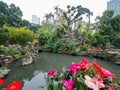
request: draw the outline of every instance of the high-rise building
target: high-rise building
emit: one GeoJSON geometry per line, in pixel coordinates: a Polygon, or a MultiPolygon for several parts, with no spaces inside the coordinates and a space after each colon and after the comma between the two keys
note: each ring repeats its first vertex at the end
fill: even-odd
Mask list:
{"type": "Polygon", "coordinates": [[[32,15],[32,23],[35,24],[39,25],[40,23],[40,18],[35,15],[32,15]]]}
{"type": "Polygon", "coordinates": [[[109,10],[113,10],[114,12],[115,17],[116,15],[120,15],[120,0],[111,0],[107,2],[107,9],[109,10]]]}

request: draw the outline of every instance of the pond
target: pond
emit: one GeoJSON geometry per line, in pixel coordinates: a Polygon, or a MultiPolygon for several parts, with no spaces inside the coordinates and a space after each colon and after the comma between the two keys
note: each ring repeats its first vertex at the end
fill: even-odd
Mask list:
{"type": "MultiPolygon", "coordinates": [[[[14,80],[18,80],[22,83],[22,87],[21,90],[46,90],[46,89],[41,87],[41,86],[45,86],[45,78],[48,70],[52,69],[61,70],[62,70],[62,67],[67,66],[71,64],[71,62],[75,62],[78,63],[80,59],[85,58],[89,60],[89,62],[93,62],[92,61],[94,58],[78,56],[74,56],[62,54],[49,53],[46,52],[38,54],[35,61],[32,65],[25,66],[21,67],[19,62],[15,62],[9,65],[9,67],[11,70],[11,71],[5,79],[4,79],[5,81],[2,87],[0,87],[0,89],[1,90],[1,88],[5,87],[6,85],[14,80]]],[[[116,65],[110,62],[99,59],[96,59],[97,63],[101,66],[109,70],[114,73],[117,77],[120,77],[120,66],[118,65],[116,65]]]]}

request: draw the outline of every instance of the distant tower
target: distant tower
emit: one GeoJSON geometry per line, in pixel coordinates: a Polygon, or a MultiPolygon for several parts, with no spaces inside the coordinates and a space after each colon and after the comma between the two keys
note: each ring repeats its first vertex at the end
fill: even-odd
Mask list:
{"type": "Polygon", "coordinates": [[[116,15],[120,15],[120,0],[111,0],[107,2],[107,9],[109,10],[113,10],[114,12],[115,17],[116,15]]]}
{"type": "Polygon", "coordinates": [[[32,23],[35,24],[39,25],[40,23],[40,18],[35,15],[32,15],[32,23]]]}

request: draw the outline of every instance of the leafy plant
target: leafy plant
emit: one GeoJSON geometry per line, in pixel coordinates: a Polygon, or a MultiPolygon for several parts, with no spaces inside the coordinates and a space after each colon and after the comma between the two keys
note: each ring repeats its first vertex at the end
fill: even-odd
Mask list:
{"type": "Polygon", "coordinates": [[[33,40],[33,36],[32,31],[31,31],[28,29],[24,27],[19,28],[11,27],[4,25],[3,28],[7,30],[8,30],[8,38],[10,42],[10,43],[15,44],[25,45],[27,42],[31,42],[33,40]]]}
{"type": "Polygon", "coordinates": [[[2,28],[0,28],[0,45],[5,44],[8,38],[8,31],[2,28]]]}
{"type": "Polygon", "coordinates": [[[51,35],[52,37],[52,32],[47,28],[44,26],[40,28],[37,32],[37,37],[40,45],[43,45],[47,43],[48,39],[50,39],[51,35]]]}

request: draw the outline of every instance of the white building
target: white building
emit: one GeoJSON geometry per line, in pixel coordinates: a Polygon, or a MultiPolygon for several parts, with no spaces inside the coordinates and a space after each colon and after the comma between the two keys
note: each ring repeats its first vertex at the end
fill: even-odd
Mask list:
{"type": "Polygon", "coordinates": [[[115,17],[116,15],[120,15],[120,0],[111,0],[107,2],[107,9],[109,10],[113,10],[114,12],[115,17]]]}
{"type": "Polygon", "coordinates": [[[40,23],[40,18],[35,15],[32,15],[32,23],[35,24],[39,25],[40,23]]]}

